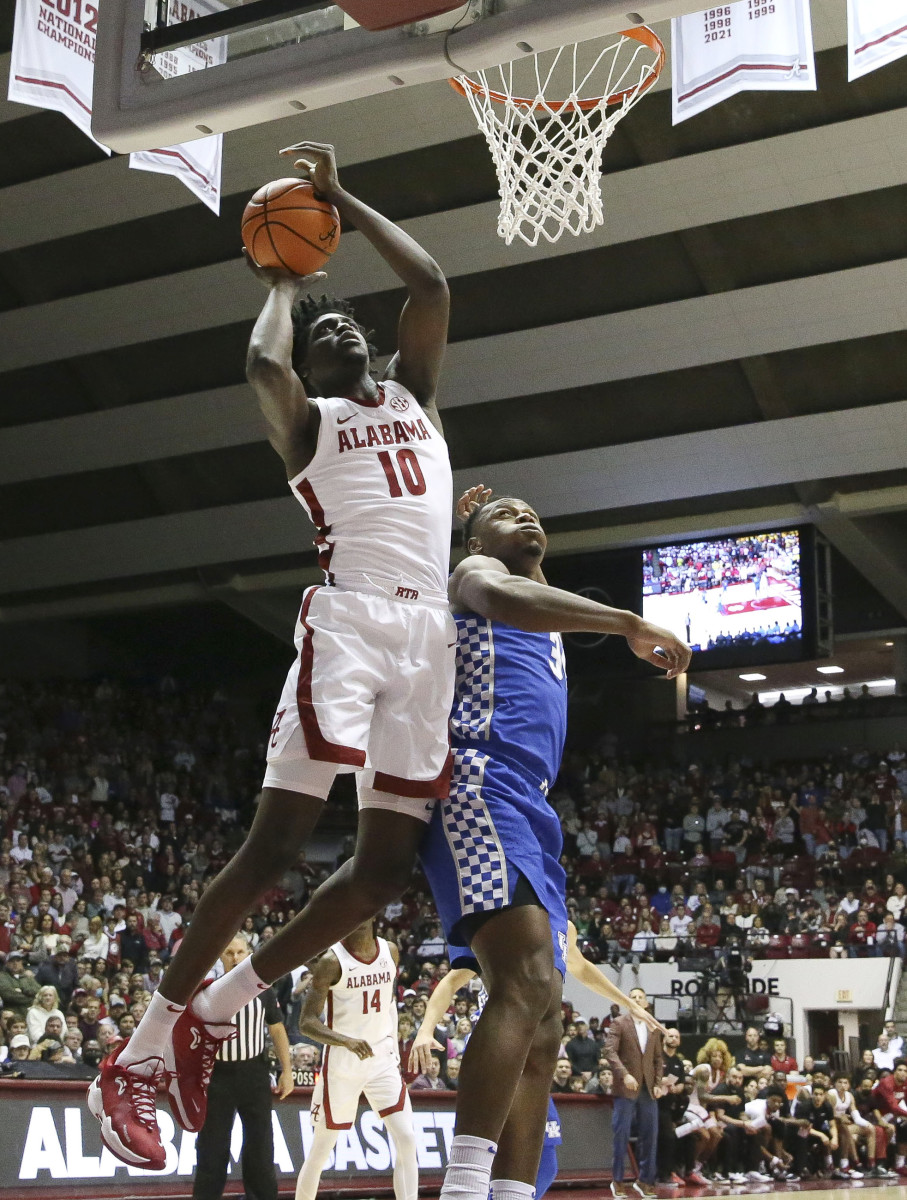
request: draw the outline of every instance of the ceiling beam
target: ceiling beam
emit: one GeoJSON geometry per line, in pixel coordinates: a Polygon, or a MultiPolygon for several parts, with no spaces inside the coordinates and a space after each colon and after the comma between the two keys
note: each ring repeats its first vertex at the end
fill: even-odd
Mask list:
{"type": "Polygon", "coordinates": [[[832,503],[816,505],[817,523],[826,537],[903,617],[907,620],[907,550],[901,528],[895,527],[883,516],[857,518],[843,513],[832,503]]]}
{"type": "MultiPolygon", "coordinates": [[[[742,217],[907,183],[907,161],[899,150],[907,141],[907,109],[652,164],[603,178],[609,213],[605,225],[583,240],[580,248],[587,250],[742,217]]],[[[261,288],[238,259],[0,313],[0,371],[89,353],[209,327],[212,321],[222,324],[253,318],[261,307],[261,288]]],[[[416,218],[400,224],[438,260],[450,278],[577,252],[576,240],[565,238],[540,248],[506,246],[496,234],[496,202],[416,218]]],[[[343,238],[343,249],[329,266],[331,288],[345,296],[372,294],[400,286],[397,277],[357,232],[343,238]]],[[[8,190],[10,211],[18,215],[0,228],[0,252],[3,238],[23,237],[31,222],[35,236],[46,237],[49,217],[26,184],[8,190]]],[[[75,190],[66,211],[96,212],[98,201],[75,190]]],[[[46,203],[59,213],[59,191],[46,196],[46,203]]],[[[104,208],[116,212],[115,198],[105,195],[104,208]]]]}
{"type": "MultiPolygon", "coordinates": [[[[456,490],[482,480],[497,490],[530,497],[544,518],[789,484],[803,480],[907,469],[907,400],[884,405],[751,424],[494,465],[454,473],[456,490]]],[[[0,543],[0,575],[5,594],[257,558],[300,552],[312,534],[292,497],[179,513],[103,526],[15,539],[0,543]]]]}

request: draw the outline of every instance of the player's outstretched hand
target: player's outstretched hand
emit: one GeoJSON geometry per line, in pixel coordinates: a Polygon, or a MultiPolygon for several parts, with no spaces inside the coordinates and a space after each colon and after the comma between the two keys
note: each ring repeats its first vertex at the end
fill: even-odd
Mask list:
{"type": "Polygon", "coordinates": [[[308,290],[328,277],[326,273],[322,270],[306,276],[298,276],[286,269],[261,267],[254,259],[243,246],[242,251],[244,259],[252,272],[266,287],[270,289],[283,282],[293,282],[299,291],[308,290]]]}
{"type": "Polygon", "coordinates": [[[664,1036],[668,1031],[654,1016],[651,1011],[635,1004],[631,1003],[627,1008],[634,1020],[642,1020],[651,1032],[659,1032],[664,1036]]]}
{"type": "Polygon", "coordinates": [[[304,141],[278,151],[280,156],[294,156],[294,169],[301,173],[302,177],[312,183],[316,197],[331,202],[341,191],[336,164],[335,151],[332,145],[308,141],[304,141]]]}
{"type": "Polygon", "coordinates": [[[680,639],[668,630],[643,620],[636,636],[626,638],[631,651],[638,657],[666,671],[667,677],[672,678],[684,673],[688,669],[692,655],[690,648],[680,639]]]}
{"type": "Polygon", "coordinates": [[[364,1060],[373,1056],[373,1051],[371,1045],[366,1041],[362,1039],[349,1039],[345,1044],[347,1049],[354,1053],[360,1060],[364,1060]]]}
{"type": "Polygon", "coordinates": [[[444,1047],[433,1037],[421,1039],[417,1036],[410,1050],[408,1066],[410,1072],[427,1073],[428,1065],[431,1060],[433,1050],[444,1052],[444,1047]]]}
{"type": "Polygon", "coordinates": [[[456,506],[456,517],[461,523],[465,524],[472,511],[488,502],[492,494],[492,490],[483,484],[478,484],[468,489],[459,499],[456,506]]]}

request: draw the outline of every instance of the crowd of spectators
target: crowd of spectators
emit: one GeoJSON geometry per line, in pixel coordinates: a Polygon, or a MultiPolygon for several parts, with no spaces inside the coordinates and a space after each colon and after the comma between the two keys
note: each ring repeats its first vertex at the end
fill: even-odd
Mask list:
{"type": "Polygon", "coordinates": [[[720,728],[726,729],[847,720],[857,720],[891,716],[907,716],[907,694],[903,691],[887,694],[874,694],[867,683],[857,688],[843,687],[839,694],[826,688],[820,696],[819,688],[813,687],[795,704],[782,692],[773,703],[763,703],[758,693],[753,693],[746,705],[738,707],[728,699],[721,708],[712,708],[707,699],[691,703],[684,721],[687,731],[695,733],[720,728]]]}
{"type": "Polygon", "coordinates": [[[676,593],[707,590],[752,581],[757,595],[765,572],[771,567],[773,573],[799,588],[800,545],[798,533],[774,532],[657,548],[645,551],[643,557],[643,577],[644,595],[655,592],[676,593]]]}
{"type": "MultiPolygon", "coordinates": [[[[254,811],[264,756],[262,728],[223,692],[202,692],[168,678],[145,684],[112,681],[12,684],[0,687],[0,1002],[0,1061],[25,1075],[59,1071],[92,1073],[100,1056],[139,1022],[204,888],[240,842],[254,811]]],[[[627,763],[619,758],[613,738],[604,738],[597,752],[568,755],[550,800],[562,819],[569,908],[587,958],[614,963],[717,957],[735,940],[751,955],[903,955],[907,910],[907,837],[904,826],[907,756],[896,746],[882,760],[862,752],[841,753],[822,762],[702,764],[685,768],[664,762],[627,763]]],[[[378,930],[400,946],[401,1041],[415,1034],[427,995],[447,969],[446,949],[430,894],[417,878],[405,896],[386,909],[378,930]]],[[[356,808],[337,804],[325,817],[337,832],[338,859],[313,865],[301,855],[297,865],[247,918],[242,929],[253,948],[286,923],[350,848],[356,808]]],[[[297,972],[278,986],[298,1068],[313,1066],[319,1053],[296,1032],[304,984],[297,972]]],[[[464,1023],[451,1026],[443,1074],[448,1079],[468,1034],[464,1023]]]]}

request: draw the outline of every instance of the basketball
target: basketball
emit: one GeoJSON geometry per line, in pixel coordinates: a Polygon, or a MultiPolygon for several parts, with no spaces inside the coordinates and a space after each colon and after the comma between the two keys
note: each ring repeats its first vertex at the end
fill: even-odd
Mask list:
{"type": "Polygon", "coordinates": [[[286,269],[299,276],[305,276],[320,270],[337,248],[340,235],[340,219],[336,207],[315,197],[312,183],[294,178],[286,178],[270,182],[257,190],[246,206],[242,220],[242,237],[245,248],[254,261],[261,267],[286,269]]]}

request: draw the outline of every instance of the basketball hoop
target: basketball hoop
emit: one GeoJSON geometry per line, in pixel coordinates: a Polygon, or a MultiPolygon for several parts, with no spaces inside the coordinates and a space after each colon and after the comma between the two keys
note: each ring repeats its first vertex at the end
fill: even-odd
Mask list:
{"type": "Polygon", "coordinates": [[[502,199],[497,231],[509,246],[517,236],[533,247],[542,235],[553,244],[566,230],[577,236],[604,222],[601,188],[601,159],[607,141],[616,124],[657,80],[665,60],[665,48],[655,33],[644,25],[614,36],[537,53],[529,51],[524,59],[449,80],[454,89],[466,97],[492,152],[502,199]],[[554,91],[567,98],[553,101],[546,97],[554,91]],[[594,89],[597,94],[590,98],[584,94],[594,89]]]}

